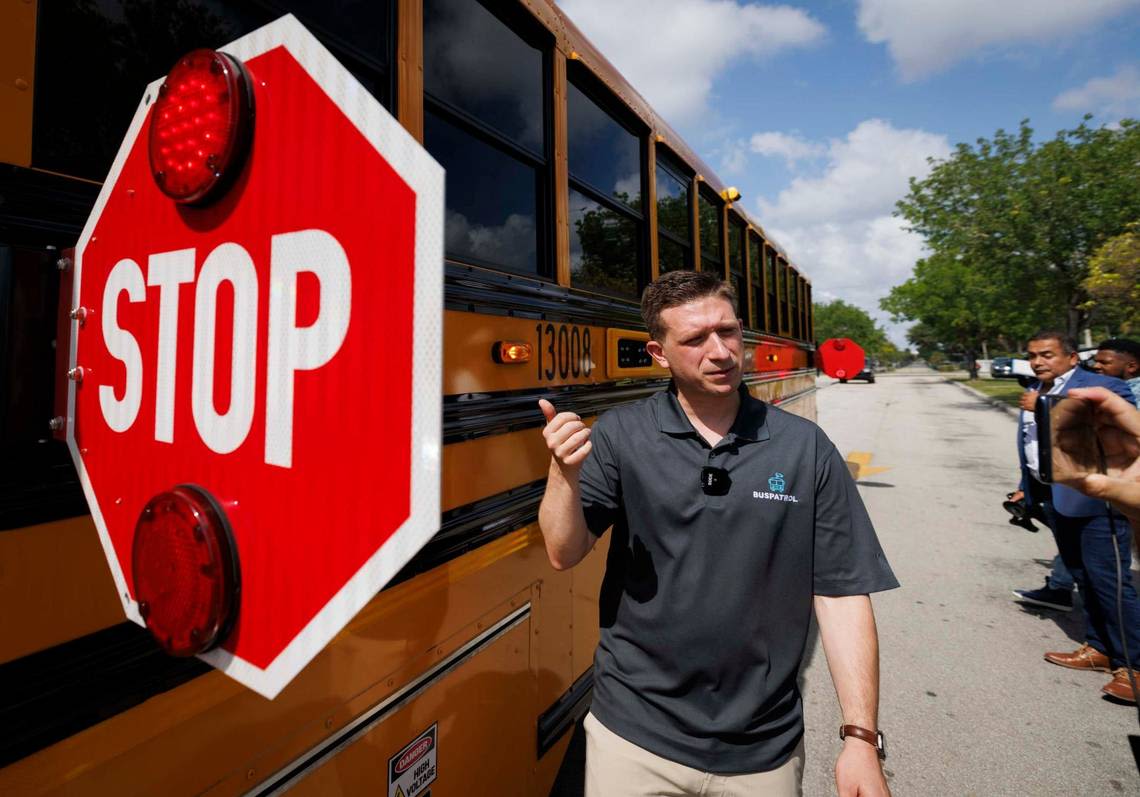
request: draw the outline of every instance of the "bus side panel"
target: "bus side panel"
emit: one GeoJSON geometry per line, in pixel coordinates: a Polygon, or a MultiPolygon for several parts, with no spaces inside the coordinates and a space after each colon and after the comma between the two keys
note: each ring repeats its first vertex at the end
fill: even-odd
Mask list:
{"type": "Polygon", "coordinates": [[[598,541],[589,555],[571,571],[573,575],[573,652],[572,671],[575,679],[591,668],[599,636],[599,597],[611,538],[608,531],[598,541]]]}
{"type": "Polygon", "coordinates": [[[5,607],[0,614],[0,663],[7,662],[102,629],[125,620],[97,533],[89,516],[3,531],[0,535],[0,606],[5,607]]]}
{"type": "Polygon", "coordinates": [[[37,3],[25,1],[20,3],[5,3],[0,14],[0,73],[4,78],[0,94],[0,118],[5,121],[0,127],[0,161],[25,166],[30,165],[32,149],[32,121],[34,86],[37,3]]]}
{"type": "Polygon", "coordinates": [[[428,786],[437,795],[524,795],[532,792],[526,780],[532,775],[534,722],[528,707],[533,705],[536,685],[530,671],[532,623],[526,621],[506,633],[433,686],[425,695],[413,700],[298,783],[291,793],[299,795],[390,795],[395,785],[391,779],[394,757],[423,733],[436,724],[438,742],[434,751],[437,779],[428,786]]]}
{"type": "MultiPolygon", "coordinates": [[[[290,767],[368,711],[405,688],[505,616],[526,606],[534,619],[524,623],[537,642],[523,649],[530,672],[510,709],[510,721],[528,729],[527,753],[534,762],[537,717],[550,703],[536,700],[536,678],[549,679],[542,692],[557,695],[570,688],[569,652],[551,643],[554,662],[546,664],[540,645],[545,635],[534,635],[544,617],[569,616],[569,579],[561,573],[562,589],[544,583],[552,574],[537,526],[532,524],[379,594],[275,700],[269,701],[212,671],[0,769],[0,793],[131,793],[196,794],[211,790],[224,794],[243,793],[290,767]],[[561,601],[567,608],[543,607],[561,601]]],[[[458,699],[455,688],[449,688],[450,699],[458,699]]]]}

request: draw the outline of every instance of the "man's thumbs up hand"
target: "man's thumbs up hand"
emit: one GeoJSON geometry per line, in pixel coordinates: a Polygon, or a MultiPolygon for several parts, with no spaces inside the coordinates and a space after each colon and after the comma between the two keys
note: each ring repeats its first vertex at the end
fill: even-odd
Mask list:
{"type": "Polygon", "coordinates": [[[590,430],[576,413],[569,412],[557,413],[553,404],[545,399],[540,399],[538,403],[546,421],[543,433],[544,439],[553,458],[563,470],[577,470],[585,460],[591,449],[590,430]]]}

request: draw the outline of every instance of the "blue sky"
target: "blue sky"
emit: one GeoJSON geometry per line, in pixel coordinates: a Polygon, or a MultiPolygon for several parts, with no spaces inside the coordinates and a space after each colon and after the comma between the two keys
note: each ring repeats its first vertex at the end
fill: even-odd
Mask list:
{"type": "Polygon", "coordinates": [[[725,180],[741,188],[744,204],[812,280],[817,301],[840,297],[873,313],[902,345],[906,327],[889,323],[877,300],[909,275],[923,243],[892,217],[894,203],[906,193],[908,177],[925,175],[928,157],[945,158],[956,143],[991,136],[999,128],[1014,130],[1027,117],[1041,139],[1077,124],[1086,111],[1099,123],[1113,123],[1125,116],[1140,117],[1140,0],[838,0],[782,4],[733,0],[558,0],[568,15],[725,180]]]}

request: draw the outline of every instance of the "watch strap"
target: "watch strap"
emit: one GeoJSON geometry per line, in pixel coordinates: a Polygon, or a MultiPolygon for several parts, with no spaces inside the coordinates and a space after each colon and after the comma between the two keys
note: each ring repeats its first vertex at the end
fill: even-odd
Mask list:
{"type": "Polygon", "coordinates": [[[859,739],[871,745],[875,748],[880,759],[885,761],[886,755],[884,739],[881,731],[874,731],[854,725],[848,724],[840,726],[840,737],[842,741],[849,736],[859,739]]]}

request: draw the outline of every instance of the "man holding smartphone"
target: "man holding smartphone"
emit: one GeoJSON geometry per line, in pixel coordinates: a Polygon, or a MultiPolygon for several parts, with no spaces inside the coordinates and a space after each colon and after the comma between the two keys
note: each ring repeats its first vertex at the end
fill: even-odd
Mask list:
{"type": "Polygon", "coordinates": [[[539,519],[551,564],[559,570],[575,566],[612,525],[605,577],[599,600],[601,632],[595,659],[594,700],[586,721],[586,797],[638,797],[658,794],[791,797],[802,793],[803,711],[797,680],[813,609],[842,712],[844,746],[835,767],[839,797],[889,797],[880,762],[886,751],[878,722],[878,641],[869,593],[898,586],[843,459],[817,425],[758,400],[742,385],[744,346],[735,293],[711,272],[673,271],[646,287],[641,307],[651,339],[645,349],[673,378],[668,390],[605,412],[591,429],[576,415],[540,401],[547,423],[543,433],[552,457],[539,519]]]}
{"type": "Polygon", "coordinates": [[[1022,474],[1020,487],[1029,505],[1040,505],[1055,537],[1063,563],[1075,579],[1083,601],[1086,621],[1086,642],[1073,652],[1046,652],[1045,659],[1051,663],[1074,669],[1113,672],[1114,678],[1101,691],[1119,700],[1136,703],[1125,666],[1124,642],[1133,656],[1140,656],[1140,603],[1128,577],[1123,579],[1123,626],[1116,610],[1117,559],[1112,546],[1118,549],[1123,574],[1129,572],[1131,555],[1128,524],[1121,515],[1111,519],[1105,504],[1062,485],[1041,482],[1037,428],[1033,414],[1038,395],[1064,395],[1072,388],[1105,387],[1134,404],[1131,391],[1123,381],[1077,368],[1079,362],[1074,341],[1064,332],[1043,329],[1028,342],[1028,361],[1038,380],[1030,386],[1022,400],[1022,411],[1018,429],[1018,448],[1022,474]]]}

